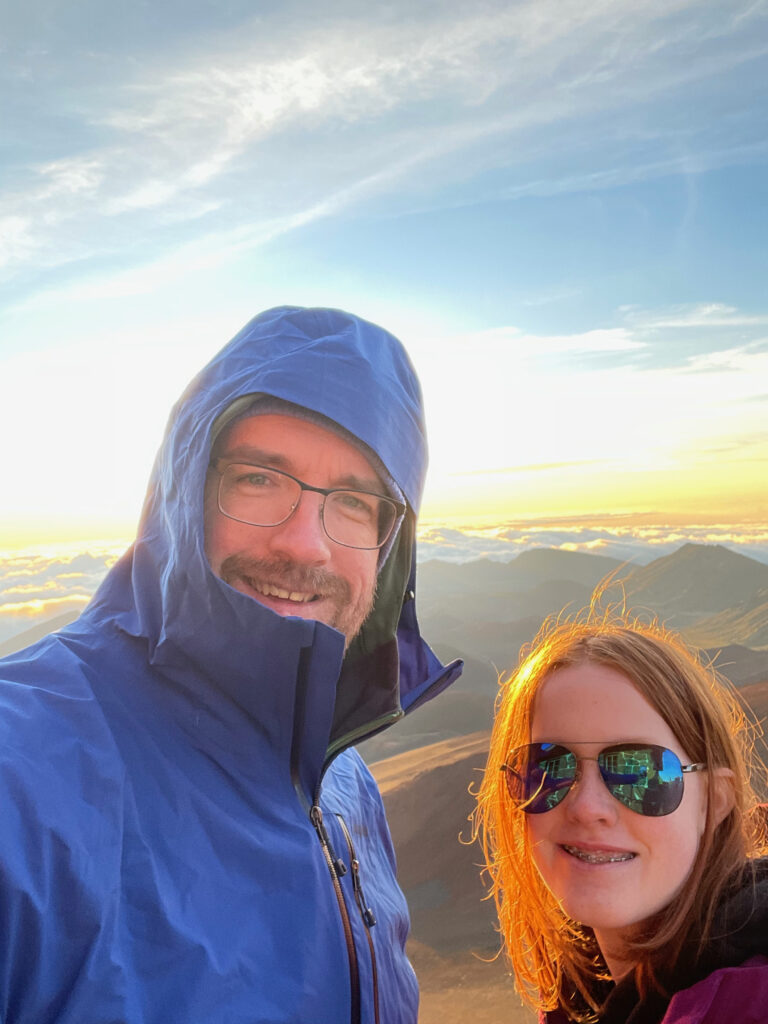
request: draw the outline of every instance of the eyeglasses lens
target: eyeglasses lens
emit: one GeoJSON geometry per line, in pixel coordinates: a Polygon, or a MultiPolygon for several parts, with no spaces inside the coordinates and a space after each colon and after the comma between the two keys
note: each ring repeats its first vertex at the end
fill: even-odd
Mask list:
{"type": "Polygon", "coordinates": [[[396,509],[386,499],[363,492],[347,491],[335,491],[328,495],[323,506],[323,520],[329,537],[342,545],[360,548],[376,548],[385,542],[390,535],[396,516],[396,509]]]}
{"type": "MultiPolygon", "coordinates": [[[[683,778],[681,762],[675,753],[657,745],[615,745],[599,752],[597,762],[603,781],[613,797],[631,810],[645,816],[662,816],[672,813],[679,806],[683,793],[683,778]]],[[[579,776],[579,758],[564,746],[553,744],[530,744],[511,751],[505,766],[506,780],[511,799],[528,814],[546,813],[561,802],[579,776]]]]}

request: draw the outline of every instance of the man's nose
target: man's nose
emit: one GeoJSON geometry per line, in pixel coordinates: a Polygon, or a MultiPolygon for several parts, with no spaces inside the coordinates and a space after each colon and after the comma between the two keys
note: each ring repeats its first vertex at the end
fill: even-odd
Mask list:
{"type": "Polygon", "coordinates": [[[580,773],[565,801],[565,807],[568,815],[572,820],[581,822],[594,821],[613,821],[617,817],[619,805],[607,788],[603,780],[596,761],[592,759],[582,759],[580,763],[580,773]]]}
{"type": "Polygon", "coordinates": [[[322,565],[330,559],[334,542],[326,534],[321,517],[321,507],[325,499],[323,495],[305,490],[301,492],[298,503],[290,517],[283,523],[267,530],[267,542],[271,552],[298,563],[308,565],[322,565]]]}

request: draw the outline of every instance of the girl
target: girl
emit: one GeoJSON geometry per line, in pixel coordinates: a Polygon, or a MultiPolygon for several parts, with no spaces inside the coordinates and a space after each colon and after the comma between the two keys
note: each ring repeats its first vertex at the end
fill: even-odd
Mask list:
{"type": "Polygon", "coordinates": [[[677,637],[658,627],[589,614],[584,621],[545,626],[519,668],[503,685],[474,823],[485,853],[505,948],[524,999],[538,1010],[542,1022],[592,1021],[602,1024],[712,1024],[768,1022],[768,862],[757,858],[766,851],[761,813],[750,813],[757,803],[749,779],[748,723],[728,689],[677,637]]]}

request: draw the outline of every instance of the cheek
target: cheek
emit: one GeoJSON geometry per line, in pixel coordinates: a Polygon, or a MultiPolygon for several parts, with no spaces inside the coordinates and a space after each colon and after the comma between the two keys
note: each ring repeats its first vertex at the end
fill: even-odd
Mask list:
{"type": "Polygon", "coordinates": [[[246,552],[252,556],[258,556],[258,552],[255,548],[256,530],[238,523],[222,515],[215,504],[211,505],[206,500],[204,540],[204,548],[207,560],[213,572],[218,575],[222,562],[230,555],[246,552]]]}
{"type": "Polygon", "coordinates": [[[205,528],[204,534],[205,542],[205,552],[212,569],[216,572],[220,563],[226,555],[226,523],[215,507],[211,507],[206,501],[205,528]]]}
{"type": "Polygon", "coordinates": [[[558,814],[559,809],[555,808],[545,814],[537,815],[527,815],[525,819],[525,829],[531,857],[536,868],[547,886],[551,888],[552,880],[552,857],[556,848],[554,844],[549,841],[550,825],[554,824],[551,817],[558,814]]]}
{"type": "Polygon", "coordinates": [[[218,510],[216,489],[210,478],[206,481],[204,493],[203,513],[204,519],[204,547],[209,563],[213,564],[218,543],[219,518],[222,518],[218,510]]]}
{"type": "Polygon", "coordinates": [[[642,835],[639,828],[635,831],[649,852],[648,897],[654,899],[653,911],[664,908],[678,894],[685,884],[697,861],[701,838],[698,814],[683,813],[678,818],[674,813],[666,818],[650,819],[642,823],[642,835]]]}
{"type": "Polygon", "coordinates": [[[675,848],[680,873],[686,878],[694,865],[706,826],[707,790],[700,776],[693,779],[688,775],[683,800],[678,810],[668,817],[649,822],[649,827],[656,826],[662,831],[658,841],[660,846],[664,846],[664,830],[667,829],[667,845],[675,848]]]}
{"type": "Polygon", "coordinates": [[[699,811],[698,800],[690,809],[686,808],[677,821],[673,820],[675,816],[670,816],[670,825],[675,828],[674,841],[680,873],[685,877],[689,874],[696,860],[704,831],[705,821],[705,810],[699,811]]]}
{"type": "Polygon", "coordinates": [[[333,571],[347,580],[356,596],[371,594],[375,588],[377,573],[378,551],[366,551],[340,548],[337,554],[333,571]]]}

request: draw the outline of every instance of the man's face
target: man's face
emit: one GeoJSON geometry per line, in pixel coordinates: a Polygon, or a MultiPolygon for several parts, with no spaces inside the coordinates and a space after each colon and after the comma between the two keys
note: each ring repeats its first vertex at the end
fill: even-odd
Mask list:
{"type": "MultiPolygon", "coordinates": [[[[210,468],[205,489],[205,550],[212,571],[229,585],[280,614],[322,621],[345,634],[348,644],[361,627],[373,604],[377,573],[378,551],[344,547],[331,540],[324,531],[320,513],[323,495],[303,490],[298,506],[288,520],[276,526],[255,526],[233,520],[220,512],[218,505],[219,473],[210,468]]],[[[246,418],[235,423],[216,444],[215,451],[219,466],[242,462],[284,471],[312,486],[326,488],[350,488],[383,492],[383,485],[364,454],[335,433],[320,426],[292,416],[272,413],[246,418]]]]}

